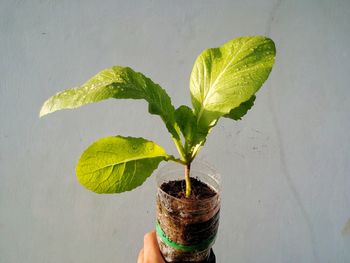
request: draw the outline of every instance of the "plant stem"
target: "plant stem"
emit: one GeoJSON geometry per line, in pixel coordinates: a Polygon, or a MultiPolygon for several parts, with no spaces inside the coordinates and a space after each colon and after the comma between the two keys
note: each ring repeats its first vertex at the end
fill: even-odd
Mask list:
{"type": "Polygon", "coordinates": [[[191,163],[187,163],[185,166],[185,174],[186,190],[186,198],[189,198],[191,194],[191,188],[190,173],[191,163]]]}
{"type": "Polygon", "coordinates": [[[182,147],[181,141],[179,141],[173,137],[174,138],[172,138],[179,153],[183,161],[184,159],[185,161],[185,156],[186,156],[183,146],[182,147]]]}
{"type": "Polygon", "coordinates": [[[174,137],[172,138],[181,157],[181,159],[178,159],[173,156],[169,156],[168,159],[169,160],[177,162],[183,164],[185,167],[185,178],[186,188],[186,192],[185,194],[186,198],[189,198],[191,194],[191,187],[190,174],[191,160],[188,160],[188,156],[186,155],[185,150],[181,142],[174,137]]]}

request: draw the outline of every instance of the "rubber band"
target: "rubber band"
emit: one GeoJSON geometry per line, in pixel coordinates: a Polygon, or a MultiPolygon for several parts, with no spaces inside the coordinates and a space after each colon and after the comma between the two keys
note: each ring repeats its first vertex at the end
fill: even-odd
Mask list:
{"type": "Polygon", "coordinates": [[[203,250],[209,247],[214,244],[216,238],[216,234],[215,236],[200,243],[195,245],[185,245],[179,244],[169,238],[165,233],[158,222],[156,224],[156,232],[163,242],[170,247],[174,248],[178,250],[187,251],[185,252],[199,251],[203,250]]]}

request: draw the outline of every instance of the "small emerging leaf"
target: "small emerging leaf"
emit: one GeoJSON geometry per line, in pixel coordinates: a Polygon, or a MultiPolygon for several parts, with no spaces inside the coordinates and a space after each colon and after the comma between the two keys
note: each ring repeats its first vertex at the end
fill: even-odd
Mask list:
{"type": "Polygon", "coordinates": [[[176,125],[174,115],[175,109],[171,102],[170,98],[164,89],[142,74],[127,67],[114,66],[100,72],[81,86],[76,88],[68,89],[58,93],[47,100],[41,108],[40,115],[41,116],[63,109],[70,109],[79,107],[87,104],[104,100],[111,98],[120,99],[145,99],[149,104],[149,112],[160,116],[166,125],[167,128],[174,138],[179,139],[179,129],[176,125]]]}
{"type": "Polygon", "coordinates": [[[196,117],[192,109],[187,106],[183,105],[176,109],[175,114],[175,118],[177,123],[180,128],[185,140],[185,151],[187,154],[187,159],[191,159],[193,157],[192,154],[195,146],[199,144],[204,144],[207,135],[206,131],[203,132],[197,125],[196,117]]]}
{"type": "Polygon", "coordinates": [[[191,141],[193,138],[193,136],[196,132],[196,118],[194,114],[192,109],[185,105],[183,105],[176,109],[175,114],[175,118],[178,125],[186,141],[191,141]]]}
{"type": "Polygon", "coordinates": [[[191,156],[191,148],[196,144],[195,140],[199,140],[201,138],[198,138],[197,133],[197,127],[196,118],[194,114],[192,109],[185,105],[183,105],[178,108],[177,108],[175,112],[175,116],[176,122],[180,129],[183,135],[184,139],[184,149],[186,156],[185,155],[186,160],[189,160],[191,156]]]}
{"type": "Polygon", "coordinates": [[[118,136],[114,137],[109,137],[101,139],[95,142],[86,149],[80,158],[77,165],[76,170],[77,177],[79,182],[88,189],[97,193],[118,193],[131,190],[141,185],[152,173],[158,166],[162,160],[167,160],[168,156],[163,148],[153,142],[141,138],[125,137],[118,136]]]}

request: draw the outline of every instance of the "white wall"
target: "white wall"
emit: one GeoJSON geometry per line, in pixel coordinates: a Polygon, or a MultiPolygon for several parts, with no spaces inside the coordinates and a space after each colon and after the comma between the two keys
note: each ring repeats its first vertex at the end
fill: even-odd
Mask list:
{"type": "Polygon", "coordinates": [[[243,35],[267,34],[275,40],[277,47],[277,61],[269,79],[257,96],[256,105],[243,121],[222,120],[213,131],[200,156],[213,164],[222,173],[224,189],[220,232],[215,248],[218,262],[333,262],[350,262],[350,236],[341,232],[350,215],[350,91],[349,87],[350,59],[350,1],[273,1],[168,1],[160,0],[138,1],[2,1],[0,5],[0,263],[31,262],[35,263],[58,262],[134,262],[142,243],[143,234],[154,226],[155,194],[154,177],[150,178],[141,188],[121,195],[98,195],[88,191],[77,183],[74,172],[76,162],[81,152],[95,139],[114,134],[141,136],[154,140],[171,152],[176,152],[160,119],[147,113],[147,105],[140,101],[108,101],[83,107],[75,111],[62,111],[39,120],[38,116],[39,108],[45,99],[62,89],[78,85],[100,70],[113,65],[129,66],[144,73],[163,86],[171,96],[175,105],[189,104],[188,78],[195,58],[204,48],[217,46],[232,38],[243,35]]]}

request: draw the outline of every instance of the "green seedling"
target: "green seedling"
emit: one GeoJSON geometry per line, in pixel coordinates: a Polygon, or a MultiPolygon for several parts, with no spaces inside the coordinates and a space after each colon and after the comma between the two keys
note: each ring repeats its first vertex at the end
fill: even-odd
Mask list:
{"type": "Polygon", "coordinates": [[[149,113],[160,116],[171,136],[179,153],[179,157],[167,154],[163,148],[154,142],[141,138],[117,136],[100,139],[88,147],[81,156],[77,164],[76,171],[78,181],[87,188],[97,193],[118,193],[131,190],[141,185],[153,172],[158,166],[161,161],[173,161],[185,166],[184,177],[186,184],[186,198],[191,195],[190,171],[191,164],[204,144],[208,135],[221,117],[229,118],[236,121],[241,119],[254,104],[255,94],[263,84],[270,74],[275,58],[275,46],[272,40],[263,36],[249,36],[234,39],[217,48],[205,49],[196,60],[190,78],[190,91],[193,108],[183,105],[175,109],[170,98],[164,89],[142,74],[128,67],[116,66],[103,70],[79,87],[65,90],[49,98],[42,107],[40,112],[41,116],[63,109],[72,109],[91,103],[109,99],[143,99],[147,101],[149,113]]]}

